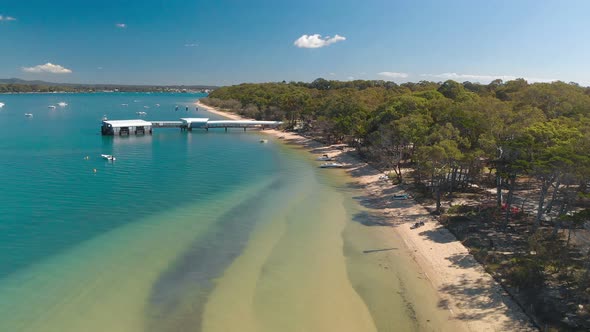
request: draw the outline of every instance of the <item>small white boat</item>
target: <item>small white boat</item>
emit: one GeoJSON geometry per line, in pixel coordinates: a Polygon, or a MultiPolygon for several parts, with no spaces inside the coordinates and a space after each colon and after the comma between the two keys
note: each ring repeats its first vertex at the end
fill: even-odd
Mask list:
{"type": "Polygon", "coordinates": [[[33,117],[33,114],[31,113],[25,113],[25,116],[28,117],[33,117]]]}
{"type": "Polygon", "coordinates": [[[331,157],[330,157],[326,154],[325,154],[317,158],[316,159],[316,160],[321,161],[332,161],[335,159],[331,157]]]}
{"type": "Polygon", "coordinates": [[[102,120],[104,121],[108,120],[106,113],[105,116],[104,114],[102,120]]]}
{"type": "Polygon", "coordinates": [[[111,161],[115,161],[116,159],[115,157],[111,155],[101,154],[101,157],[106,160],[111,161]]]}
{"type": "Polygon", "coordinates": [[[142,116],[147,115],[147,113],[142,111],[138,111],[140,112],[136,112],[136,114],[142,116]]]}
{"type": "Polygon", "coordinates": [[[160,104],[155,104],[156,107],[160,107],[160,104]]]}
{"type": "Polygon", "coordinates": [[[54,105],[49,105],[48,108],[54,110],[56,109],[56,106],[54,105]]]}
{"type": "Polygon", "coordinates": [[[325,163],[320,165],[320,168],[342,168],[344,165],[340,163],[335,162],[331,162],[329,163],[325,163]]]}
{"type": "Polygon", "coordinates": [[[61,107],[65,107],[69,105],[67,103],[62,101],[63,102],[59,102],[57,105],[61,107]]]}
{"type": "Polygon", "coordinates": [[[144,109],[149,109],[150,107],[146,105],[142,107],[146,108],[144,109]]]}
{"type": "Polygon", "coordinates": [[[262,143],[266,143],[269,141],[266,139],[262,139],[258,142],[262,143]]]}
{"type": "Polygon", "coordinates": [[[128,106],[128,104],[124,103],[120,105],[124,107],[128,106]]]}
{"type": "Polygon", "coordinates": [[[132,102],[137,103],[139,102],[139,100],[135,100],[132,102]]]}
{"type": "Polygon", "coordinates": [[[4,103],[0,102],[0,108],[2,108],[6,105],[4,103]]]}

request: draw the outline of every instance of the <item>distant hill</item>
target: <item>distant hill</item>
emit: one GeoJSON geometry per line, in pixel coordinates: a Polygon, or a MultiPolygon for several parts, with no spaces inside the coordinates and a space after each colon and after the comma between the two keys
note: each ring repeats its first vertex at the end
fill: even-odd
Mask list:
{"type": "Polygon", "coordinates": [[[208,85],[136,85],[114,84],[96,84],[62,83],[49,82],[38,80],[25,80],[17,78],[9,78],[7,79],[0,79],[0,84],[13,84],[35,86],[65,87],[76,88],[82,88],[89,89],[87,88],[106,89],[120,89],[125,90],[130,89],[134,90],[139,89],[146,89],[155,88],[160,89],[164,88],[175,89],[189,89],[193,90],[212,89],[218,88],[218,86],[208,85]]]}

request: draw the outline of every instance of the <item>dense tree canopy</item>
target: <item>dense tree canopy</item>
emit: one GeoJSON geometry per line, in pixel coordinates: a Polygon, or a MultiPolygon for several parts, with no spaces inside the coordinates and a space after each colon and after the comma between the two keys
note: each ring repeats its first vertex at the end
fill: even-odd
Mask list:
{"type": "MultiPolygon", "coordinates": [[[[502,201],[502,190],[519,176],[533,177],[547,184],[541,190],[541,194],[546,193],[550,186],[560,186],[567,182],[588,183],[590,116],[590,89],[571,83],[558,82],[529,84],[524,78],[506,82],[496,80],[486,85],[469,82],[460,83],[450,80],[440,83],[424,81],[399,85],[393,82],[356,80],[344,82],[319,78],[312,82],[245,84],[221,88],[213,92],[204,102],[258,119],[284,120],[288,128],[294,128],[327,143],[346,143],[356,147],[361,154],[372,161],[395,170],[398,180],[402,181],[402,164],[411,165],[417,172],[419,181],[432,188],[452,191],[456,180],[474,181],[484,168],[495,170],[499,205],[502,201]]],[[[543,209],[540,205],[539,216],[543,209]]]]}

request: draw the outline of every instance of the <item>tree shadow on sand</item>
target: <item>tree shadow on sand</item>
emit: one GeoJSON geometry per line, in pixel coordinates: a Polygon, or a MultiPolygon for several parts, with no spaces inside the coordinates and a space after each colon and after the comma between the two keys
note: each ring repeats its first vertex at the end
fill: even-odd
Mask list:
{"type": "MultiPolygon", "coordinates": [[[[536,330],[520,312],[514,308],[515,304],[511,300],[509,295],[505,292],[489,278],[480,278],[473,280],[468,280],[466,275],[463,275],[460,280],[452,283],[448,283],[439,288],[443,298],[438,303],[438,307],[442,309],[450,309],[449,302],[449,297],[453,299],[459,309],[466,309],[454,315],[455,319],[466,321],[496,320],[497,315],[504,316],[508,316],[510,319],[503,323],[500,331],[532,331],[536,330]]],[[[451,264],[457,266],[457,268],[469,268],[478,264],[474,259],[466,255],[456,255],[450,258],[451,264]]]]}
{"type": "Polygon", "coordinates": [[[449,232],[444,231],[438,228],[433,229],[420,232],[419,235],[424,236],[436,243],[449,243],[459,241],[449,232]]]}
{"type": "Polygon", "coordinates": [[[457,254],[447,258],[445,258],[451,262],[451,266],[457,266],[462,269],[465,268],[470,268],[475,267],[479,265],[475,259],[471,255],[467,254],[457,254]]]}

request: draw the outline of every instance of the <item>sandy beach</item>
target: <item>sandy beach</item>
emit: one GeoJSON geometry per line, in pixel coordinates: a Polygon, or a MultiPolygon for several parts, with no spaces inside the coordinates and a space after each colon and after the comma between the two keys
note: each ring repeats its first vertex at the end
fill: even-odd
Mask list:
{"type": "MultiPolygon", "coordinates": [[[[370,208],[374,214],[371,222],[378,223],[381,227],[384,237],[394,232],[404,241],[409,253],[416,262],[439,296],[439,307],[448,309],[456,323],[466,331],[533,331],[538,330],[531,324],[529,319],[497,282],[493,279],[454,236],[434,219],[423,206],[411,199],[403,200],[392,200],[393,195],[406,193],[401,187],[380,179],[381,172],[355,157],[354,151],[344,151],[332,146],[327,146],[296,134],[274,130],[264,130],[263,132],[280,138],[286,143],[300,145],[312,153],[320,155],[327,154],[346,165],[345,170],[357,186],[363,189],[365,196],[359,199],[361,205],[370,208]],[[411,226],[418,221],[424,221],[424,225],[413,230],[411,226]]],[[[196,105],[210,112],[231,119],[239,120],[244,118],[236,114],[219,110],[197,102],[196,105]]]]}

